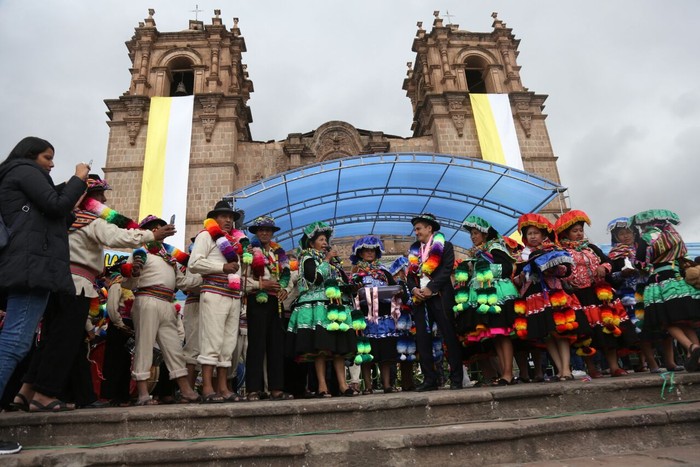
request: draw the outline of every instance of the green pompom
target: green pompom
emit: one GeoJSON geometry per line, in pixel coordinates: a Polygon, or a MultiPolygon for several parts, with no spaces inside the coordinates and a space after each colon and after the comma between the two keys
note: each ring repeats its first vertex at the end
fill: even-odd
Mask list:
{"type": "Polygon", "coordinates": [[[327,330],[332,331],[338,331],[340,327],[340,325],[336,322],[332,322],[334,323],[330,323],[327,327],[327,330]]]}
{"type": "Polygon", "coordinates": [[[363,363],[363,359],[361,354],[360,356],[359,353],[354,359],[354,363],[357,365],[361,365],[363,363]]]}
{"type": "Polygon", "coordinates": [[[350,326],[344,322],[339,325],[339,330],[343,332],[348,331],[350,328],[350,326]]]}
{"type": "Polygon", "coordinates": [[[469,298],[469,293],[466,291],[459,291],[455,296],[455,302],[459,304],[467,302],[469,298]]]}
{"type": "Polygon", "coordinates": [[[479,293],[477,296],[477,303],[481,304],[482,305],[487,303],[488,299],[488,295],[479,293]]]}
{"type": "Polygon", "coordinates": [[[460,303],[454,306],[453,305],[453,310],[456,314],[457,313],[464,311],[464,303],[460,303]]]}
{"type": "Polygon", "coordinates": [[[265,292],[258,292],[256,295],[256,302],[259,303],[267,303],[268,301],[268,294],[265,292]]]}
{"type": "Polygon", "coordinates": [[[464,271],[459,271],[459,270],[455,272],[455,281],[458,282],[467,282],[469,276],[468,272],[464,271]]]}
{"type": "Polygon", "coordinates": [[[338,318],[338,313],[336,310],[330,309],[327,314],[327,318],[331,321],[336,321],[338,318]]]}
{"type": "Polygon", "coordinates": [[[503,310],[502,309],[499,305],[496,305],[492,307],[494,311],[492,312],[499,313],[503,310]]]}
{"type": "Polygon", "coordinates": [[[373,360],[373,356],[369,354],[363,354],[362,357],[363,363],[367,363],[372,361],[373,360]]]}
{"type": "Polygon", "coordinates": [[[476,280],[481,283],[485,282],[484,275],[484,274],[480,272],[476,274],[476,280]]]}
{"type": "Polygon", "coordinates": [[[486,281],[492,281],[494,278],[493,272],[491,270],[487,270],[489,271],[484,272],[483,277],[485,282],[486,281]]]}
{"type": "Polygon", "coordinates": [[[490,305],[494,305],[498,303],[498,297],[496,294],[492,294],[488,296],[488,304],[490,305]]]}
{"type": "Polygon", "coordinates": [[[242,262],[245,264],[252,264],[253,260],[253,256],[252,254],[248,252],[244,252],[242,255],[242,262]]]}
{"type": "Polygon", "coordinates": [[[483,314],[488,312],[490,308],[490,306],[486,304],[481,304],[477,309],[478,312],[483,314]]]}
{"type": "Polygon", "coordinates": [[[347,312],[343,311],[339,311],[338,314],[337,320],[340,322],[344,322],[347,320],[348,316],[347,312]]]}

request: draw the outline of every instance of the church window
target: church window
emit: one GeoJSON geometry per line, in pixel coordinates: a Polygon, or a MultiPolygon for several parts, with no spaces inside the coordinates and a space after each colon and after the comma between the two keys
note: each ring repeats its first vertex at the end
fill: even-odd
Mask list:
{"type": "Polygon", "coordinates": [[[468,92],[473,93],[488,93],[486,82],[487,64],[483,58],[476,56],[471,56],[466,59],[465,64],[465,70],[468,92]]]}
{"type": "Polygon", "coordinates": [[[194,88],[194,72],[190,60],[184,57],[180,57],[168,63],[170,83],[170,89],[169,96],[173,96],[192,95],[194,88]]]}

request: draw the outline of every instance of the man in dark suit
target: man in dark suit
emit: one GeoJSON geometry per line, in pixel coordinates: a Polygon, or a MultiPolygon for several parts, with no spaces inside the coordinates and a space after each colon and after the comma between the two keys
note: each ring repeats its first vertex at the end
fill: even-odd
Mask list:
{"type": "Polygon", "coordinates": [[[462,373],[461,348],[456,336],[453,313],[452,309],[455,303],[454,291],[451,279],[454,262],[454,252],[453,245],[445,240],[444,236],[439,232],[440,226],[433,214],[423,213],[411,220],[418,241],[411,246],[409,257],[411,262],[407,279],[407,283],[413,299],[413,307],[416,330],[417,349],[420,355],[420,363],[424,378],[423,384],[417,387],[416,391],[429,391],[438,389],[439,381],[438,371],[435,367],[432,350],[431,323],[436,323],[447,347],[448,359],[450,370],[450,389],[462,389],[462,373]]]}

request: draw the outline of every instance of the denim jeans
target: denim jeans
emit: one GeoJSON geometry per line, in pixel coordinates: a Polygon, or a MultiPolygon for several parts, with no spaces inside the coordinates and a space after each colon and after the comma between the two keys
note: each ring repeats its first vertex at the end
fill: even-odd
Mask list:
{"type": "Polygon", "coordinates": [[[30,289],[22,292],[9,292],[8,297],[6,314],[3,327],[0,333],[0,396],[4,391],[6,385],[19,362],[24,358],[29,351],[39,322],[46,308],[50,294],[49,290],[39,289],[30,289]]]}

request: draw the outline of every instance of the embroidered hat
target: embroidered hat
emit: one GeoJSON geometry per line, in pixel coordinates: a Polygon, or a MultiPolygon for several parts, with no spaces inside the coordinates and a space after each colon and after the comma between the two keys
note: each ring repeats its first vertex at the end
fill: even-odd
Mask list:
{"type": "Polygon", "coordinates": [[[219,214],[232,214],[233,216],[234,222],[240,218],[241,214],[233,210],[231,206],[228,201],[223,200],[219,200],[216,204],[213,210],[209,211],[207,214],[207,218],[215,218],[219,214]]]}
{"type": "Polygon", "coordinates": [[[614,219],[608,223],[607,228],[607,233],[612,233],[615,229],[622,228],[629,228],[631,227],[629,218],[625,217],[621,217],[614,219]]]}
{"type": "Polygon", "coordinates": [[[491,226],[487,221],[477,216],[472,215],[467,217],[462,224],[462,228],[469,231],[475,229],[483,233],[487,234],[489,229],[491,226]]]}
{"type": "Polygon", "coordinates": [[[422,213],[417,216],[411,219],[411,223],[415,226],[416,223],[421,222],[427,223],[428,225],[432,226],[433,232],[439,231],[441,226],[437,221],[435,215],[428,213],[422,213]]]}
{"type": "Polygon", "coordinates": [[[543,231],[550,240],[555,241],[556,236],[555,236],[553,224],[545,217],[536,213],[527,213],[519,217],[518,222],[518,230],[524,238],[526,235],[526,231],[528,227],[533,226],[543,231]]]}
{"type": "Polygon", "coordinates": [[[326,235],[328,242],[333,234],[333,227],[324,222],[318,221],[306,226],[303,230],[303,234],[300,241],[300,246],[302,250],[309,248],[309,241],[322,234],[326,235]]]}
{"type": "Polygon", "coordinates": [[[489,222],[482,218],[474,215],[466,217],[462,224],[462,228],[470,232],[474,229],[479,231],[485,234],[487,240],[490,240],[499,237],[498,232],[491,226],[489,222]]]}
{"type": "Polygon", "coordinates": [[[589,218],[586,213],[580,210],[572,210],[562,215],[554,224],[554,229],[557,235],[558,235],[579,223],[583,224],[584,223],[590,226],[591,222],[589,218]]]}
{"type": "Polygon", "coordinates": [[[359,254],[360,250],[365,249],[376,249],[376,259],[380,259],[384,251],[384,246],[382,242],[379,238],[375,236],[369,235],[356,240],[353,244],[352,249],[352,253],[350,256],[350,260],[352,264],[356,264],[360,259],[359,254]]]}
{"type": "Polygon", "coordinates": [[[150,214],[145,217],[139,224],[139,228],[142,229],[146,229],[146,227],[153,223],[160,223],[159,227],[162,226],[167,225],[166,221],[154,215],[150,214]]]}
{"type": "Polygon", "coordinates": [[[392,276],[396,275],[402,270],[406,269],[409,265],[409,261],[407,257],[403,256],[399,256],[399,257],[395,259],[388,269],[392,276]]]}
{"type": "Polygon", "coordinates": [[[89,174],[87,181],[86,179],[87,184],[87,188],[86,192],[89,193],[100,191],[112,190],[111,186],[104,180],[102,180],[100,176],[96,174],[89,174]]]}
{"type": "Polygon", "coordinates": [[[278,232],[281,228],[275,225],[275,219],[269,216],[260,216],[253,220],[251,225],[248,227],[248,231],[254,234],[261,228],[265,228],[270,229],[274,232],[278,232]]]}
{"type": "Polygon", "coordinates": [[[656,221],[664,221],[676,225],[680,224],[680,219],[678,215],[671,211],[663,209],[650,209],[652,210],[643,211],[634,215],[630,219],[630,225],[640,225],[650,223],[656,221]]]}

